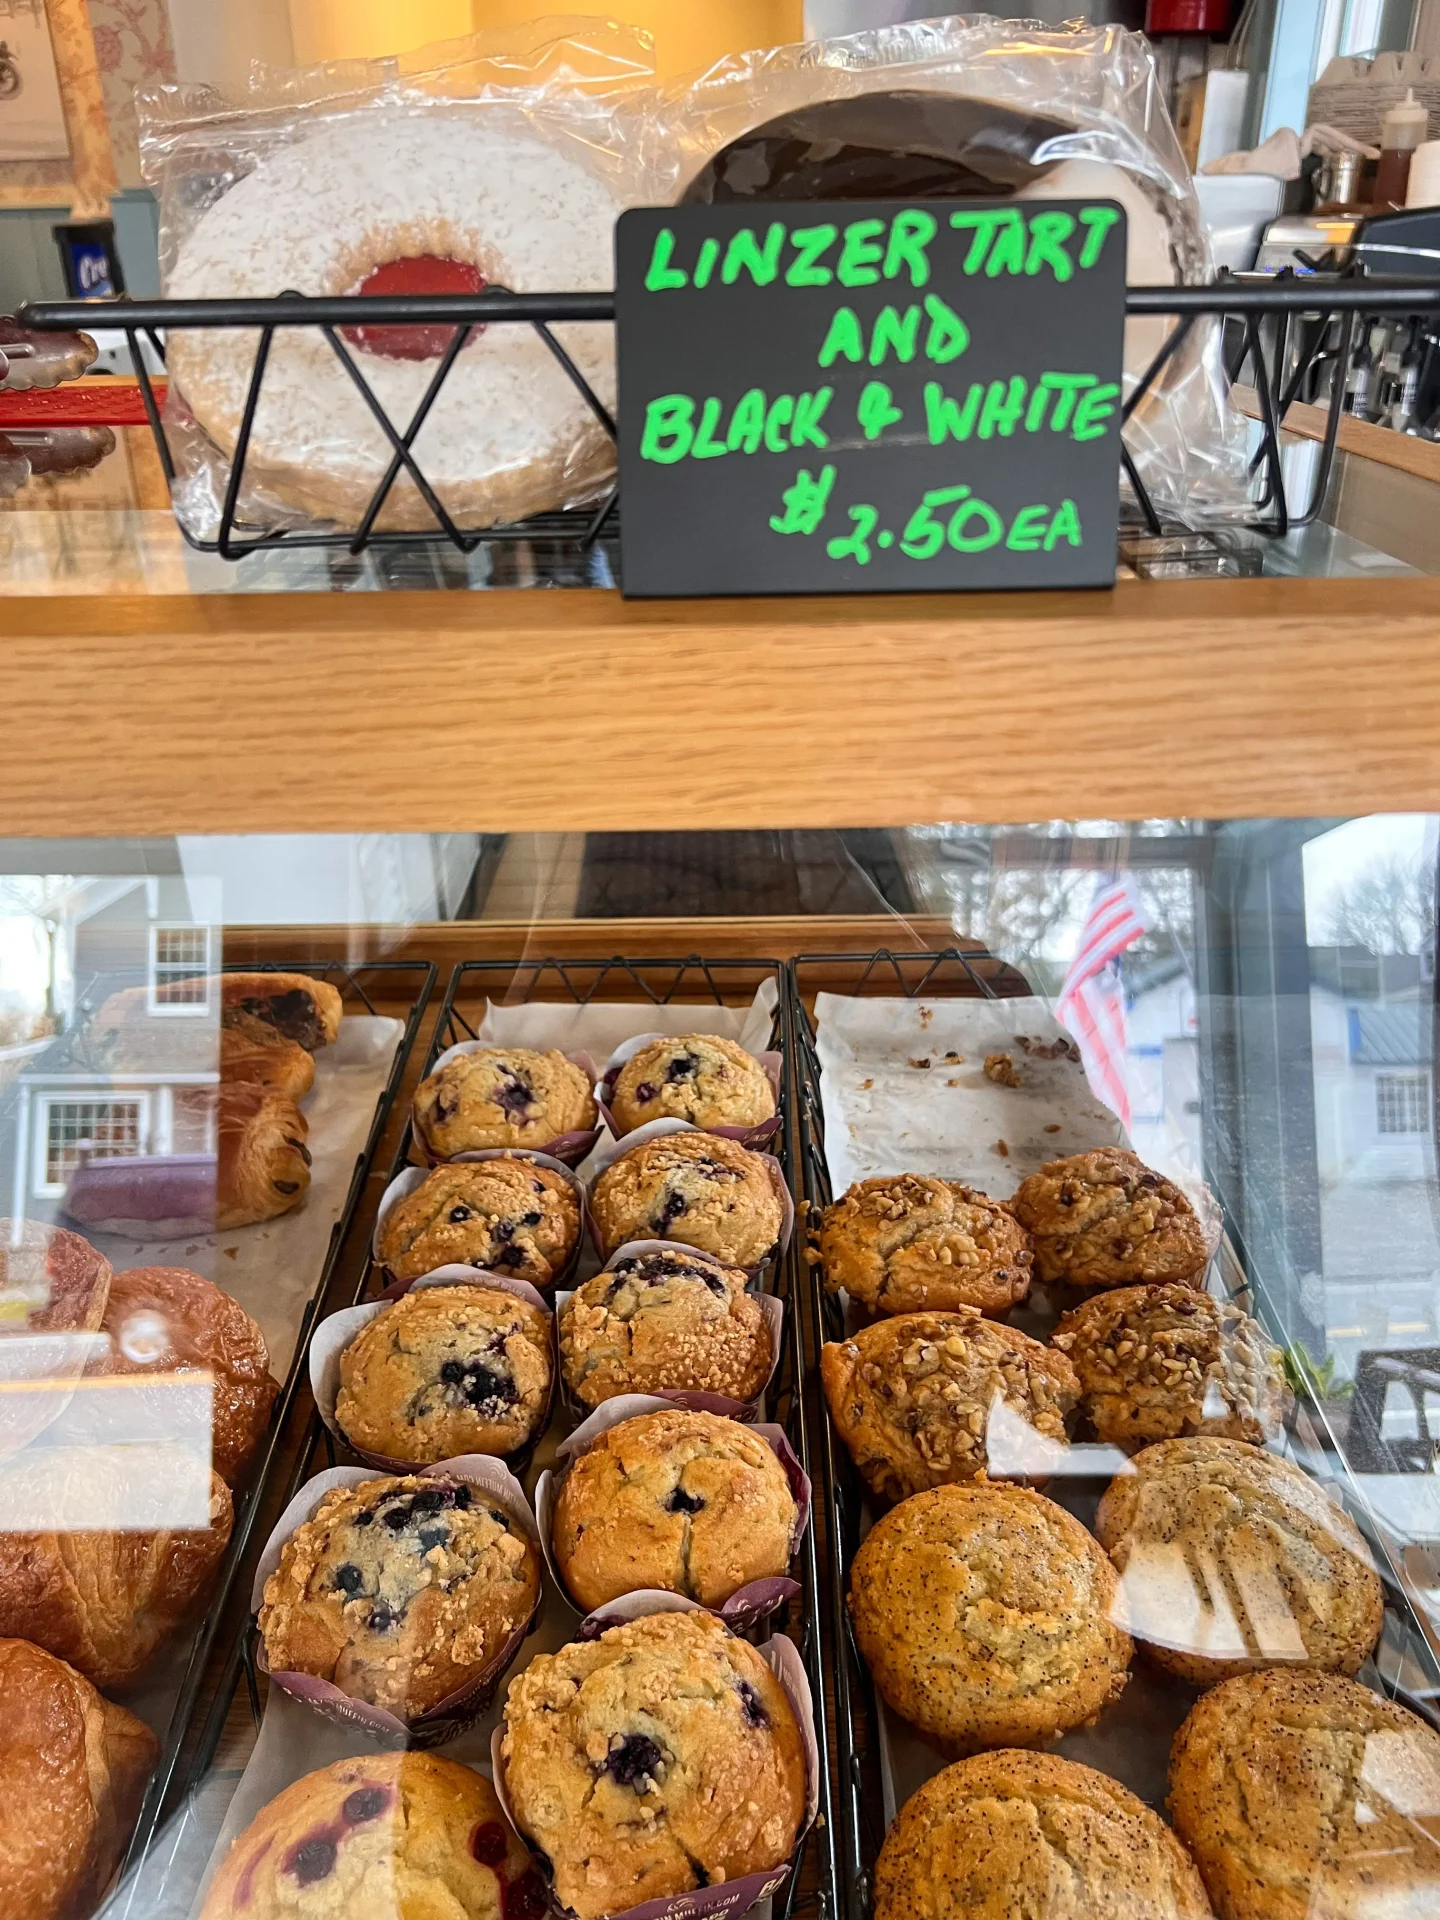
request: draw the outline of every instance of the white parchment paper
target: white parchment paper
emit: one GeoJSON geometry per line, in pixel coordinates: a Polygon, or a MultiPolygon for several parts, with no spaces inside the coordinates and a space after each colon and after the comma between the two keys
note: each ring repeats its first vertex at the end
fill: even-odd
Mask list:
{"type": "Polygon", "coordinates": [[[821,993],[815,1003],[827,1161],[836,1196],[859,1179],[907,1171],[960,1180],[1003,1200],[1047,1161],[1099,1146],[1126,1144],[1120,1124],[1089,1087],[1083,1066],[1065,1052],[1046,1060],[1021,1048],[1021,1036],[1046,1046],[1068,1038],[1037,999],[920,999],[853,997],[821,993]],[[986,1056],[1009,1053],[1020,1084],[1013,1088],[990,1081],[983,1072],[986,1056]]]}

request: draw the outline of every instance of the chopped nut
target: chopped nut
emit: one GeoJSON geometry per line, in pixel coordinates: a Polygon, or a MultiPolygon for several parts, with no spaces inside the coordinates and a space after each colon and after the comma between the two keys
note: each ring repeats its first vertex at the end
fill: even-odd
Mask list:
{"type": "Polygon", "coordinates": [[[953,1088],[961,1085],[960,1079],[955,1078],[951,1078],[946,1081],[946,1086],[953,1088]]]}
{"type": "Polygon", "coordinates": [[[931,1061],[928,1057],[910,1058],[909,1064],[912,1068],[921,1069],[929,1069],[931,1065],[931,1061]]]}
{"type": "Polygon", "coordinates": [[[996,1142],[993,1150],[1001,1157],[1009,1157],[1010,1150],[1006,1141],[1002,1138],[996,1142]]]}
{"type": "Polygon", "coordinates": [[[1062,1130],[1059,1123],[1050,1123],[1045,1126],[1043,1130],[1048,1134],[1053,1134],[1058,1133],[1062,1130]]]}
{"type": "Polygon", "coordinates": [[[998,1052],[986,1055],[983,1070],[986,1078],[998,1085],[1017,1088],[1022,1084],[1012,1056],[1007,1052],[998,1052]]]}
{"type": "Polygon", "coordinates": [[[874,1083],[873,1078],[867,1078],[860,1083],[860,1090],[865,1091],[872,1090],[874,1083]]]}

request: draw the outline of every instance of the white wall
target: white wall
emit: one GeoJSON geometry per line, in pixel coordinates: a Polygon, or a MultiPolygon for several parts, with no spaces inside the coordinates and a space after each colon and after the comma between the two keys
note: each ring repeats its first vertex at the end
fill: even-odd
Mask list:
{"type": "Polygon", "coordinates": [[[179,80],[213,83],[228,93],[243,89],[252,61],[281,66],[292,65],[294,59],[288,0],[167,0],[179,80]]]}

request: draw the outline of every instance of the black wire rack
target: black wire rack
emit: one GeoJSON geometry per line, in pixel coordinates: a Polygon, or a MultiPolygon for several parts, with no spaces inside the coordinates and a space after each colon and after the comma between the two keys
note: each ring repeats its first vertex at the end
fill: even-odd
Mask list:
{"type": "MultiPolygon", "coordinates": [[[[613,293],[520,294],[493,288],[477,295],[343,296],[320,298],[291,293],[269,299],[118,301],[104,310],[123,330],[167,483],[177,479],[177,459],[142,349],[143,338],[163,362],[163,335],[174,329],[248,329],[256,335],[254,359],[215,536],[181,530],[192,547],[232,560],[284,548],[330,548],[357,555],[371,548],[445,542],[467,556],[482,545],[520,541],[588,549],[618,533],[620,504],[616,485],[592,508],[549,513],[501,526],[463,526],[451,515],[416,457],[415,440],[440,399],[456,360],[478,325],[531,325],[608,437],[616,438],[615,419],[552,330],[564,322],[614,323],[613,293]],[[387,441],[391,458],[354,530],[301,526],[262,530],[245,521],[243,506],[254,424],[276,333],[296,326],[318,329],[387,441]],[[387,324],[454,329],[412,417],[394,422],[375,393],[344,334],[387,324]],[[380,528],[378,522],[402,474],[412,482],[436,524],[416,532],[380,528]]],[[[1127,398],[1122,413],[1121,461],[1140,524],[1152,539],[1191,531],[1153,501],[1122,431],[1201,321],[1216,318],[1227,325],[1226,373],[1233,385],[1249,374],[1259,412],[1259,444],[1250,461],[1256,514],[1250,530],[1277,538],[1312,523],[1322,510],[1334,464],[1352,349],[1375,320],[1440,315],[1440,280],[1284,271],[1259,283],[1227,276],[1205,287],[1131,287],[1125,304],[1128,318],[1167,317],[1177,322],[1127,398]],[[1326,427],[1307,502],[1298,509],[1288,498],[1280,430],[1291,402],[1317,393],[1326,400],[1326,427]]],[[[20,324],[44,331],[70,331],[96,325],[95,302],[29,302],[20,308],[20,324]]]]}
{"type": "Polygon", "coordinates": [[[161,1757],[148,1787],[126,1857],[122,1885],[129,1884],[154,1843],[164,1812],[183,1778],[186,1747],[203,1697],[207,1672],[216,1653],[220,1627],[255,1536],[256,1522],[283,1458],[285,1430],[304,1376],[309,1337],[336,1271],[438,975],[436,966],[426,961],[391,960],[360,963],[289,961],[226,964],[224,972],[300,974],[326,981],[340,992],[345,1013],[374,1015],[380,1005],[409,1004],[387,1076],[328,1243],[319,1274],[303,1310],[287,1372],[260,1449],[244,1486],[234,1488],[235,1515],[231,1538],[202,1622],[191,1645],[161,1745],[161,1757]]]}
{"type": "MultiPolygon", "coordinates": [[[[874,1685],[851,1631],[846,1600],[850,1567],[864,1531],[866,1491],[823,1406],[815,1417],[815,1449],[821,1472],[827,1521],[827,1601],[832,1633],[839,1869],[845,1920],[872,1920],[872,1870],[886,1832],[880,1718],[874,1685]]],[[[1021,998],[1034,991],[1022,975],[987,950],[955,948],[938,953],[800,954],[787,968],[799,1170],[806,1218],[818,1225],[819,1215],[834,1196],[828,1167],[816,1029],[809,1008],[820,989],[847,995],[880,994],[906,998],[1021,998]]],[[[1385,1591],[1386,1613],[1382,1650],[1386,1657],[1385,1690],[1434,1724],[1440,1723],[1435,1697],[1440,1668],[1413,1601],[1391,1569],[1389,1545],[1368,1527],[1368,1509],[1345,1498],[1352,1515],[1369,1533],[1385,1591]]],[[[805,1280],[816,1360],[823,1344],[846,1336],[842,1302],[825,1291],[819,1269],[806,1263],[805,1280]]],[[[1343,1497],[1349,1493],[1346,1468],[1339,1463],[1329,1490],[1343,1497]]],[[[1237,1255],[1232,1235],[1227,1252],[1237,1255]]]]}
{"type": "MultiPolygon", "coordinates": [[[[778,989],[771,1043],[787,1057],[781,1080],[781,1129],[774,1147],[793,1191],[798,1191],[783,963],[777,960],[691,956],[683,959],[603,958],[466,961],[454,967],[421,1072],[428,1074],[447,1048],[475,1038],[487,998],[511,1005],[543,1000],[574,1007],[605,999],[652,1005],[734,1006],[748,1003],[767,979],[778,989]]],[[[198,1714],[180,1790],[168,1796],[171,1829],[168,1847],[151,1822],[149,1872],[136,1863],[103,1911],[103,1920],[146,1920],[154,1910],[169,1912],[177,1897],[172,1868],[188,1818],[197,1812],[243,1687],[253,1730],[258,1734],[263,1716],[262,1683],[256,1663],[256,1633],[247,1598],[231,1595],[228,1642],[214,1653],[207,1703],[198,1714]]],[[[803,1592],[765,1624],[764,1634],[786,1630],[801,1652],[815,1703],[821,1779],[819,1815],[772,1907],[775,1920],[840,1920],[825,1696],[820,1563],[813,1520],[799,1551],[798,1576],[803,1592]]],[[[814,1480],[802,1309],[801,1256],[797,1240],[763,1274],[761,1284],[785,1303],[785,1341],[780,1364],[769,1390],[770,1418],[782,1425],[803,1468],[814,1480]]],[[[278,1514],[312,1475],[343,1460],[331,1435],[312,1410],[303,1438],[282,1475],[277,1461],[268,1508],[278,1514]]],[[[389,1281],[369,1255],[347,1305],[378,1297],[389,1281]]],[[[387,1184],[410,1166],[422,1164],[408,1119],[388,1170],[387,1184]]],[[[196,1888],[180,1886],[178,1912],[187,1912],[196,1888]]],[[[311,1319],[296,1367],[303,1367],[311,1319]]]]}

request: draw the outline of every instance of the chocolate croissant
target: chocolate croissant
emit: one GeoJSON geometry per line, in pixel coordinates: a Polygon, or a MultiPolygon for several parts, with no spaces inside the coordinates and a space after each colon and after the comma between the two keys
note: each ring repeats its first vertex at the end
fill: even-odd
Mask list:
{"type": "Polygon", "coordinates": [[[292,1098],[259,1086],[222,1086],[218,1107],[218,1156],[215,1197],[215,1226],[219,1232],[276,1218],[302,1205],[311,1180],[307,1122],[292,1098]]]}
{"type": "Polygon", "coordinates": [[[303,974],[255,972],[218,975],[223,1025],[233,1025],[241,1013],[262,1022],[311,1051],[333,1042],[338,1036],[343,1009],[340,992],[328,982],[303,974]]]}

